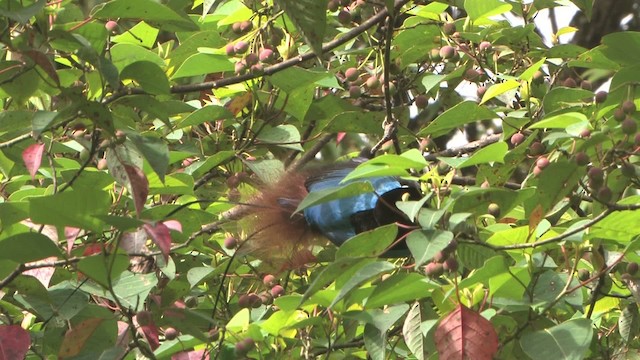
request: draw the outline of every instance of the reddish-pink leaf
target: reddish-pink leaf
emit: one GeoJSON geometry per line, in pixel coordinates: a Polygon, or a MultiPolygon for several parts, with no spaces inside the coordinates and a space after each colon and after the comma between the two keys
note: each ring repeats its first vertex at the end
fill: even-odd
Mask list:
{"type": "Polygon", "coordinates": [[[454,311],[443,319],[438,326],[435,335],[435,342],[439,355],[439,359],[460,359],[491,360],[498,350],[498,337],[494,328],[490,322],[479,314],[462,305],[459,305],[454,311]]]}
{"type": "Polygon", "coordinates": [[[167,220],[169,221],[164,221],[163,224],[167,226],[170,230],[173,230],[182,233],[182,226],[180,222],[176,220],[167,220]]]}
{"type": "Polygon", "coordinates": [[[168,256],[171,246],[171,240],[170,231],[168,227],[159,221],[158,223],[152,224],[144,224],[143,226],[148,235],[152,238],[153,242],[157,245],[162,253],[166,262],[168,260],[168,256]]]}
{"type": "MultiPolygon", "coordinates": [[[[29,270],[22,273],[25,275],[29,275],[34,277],[38,279],[43,285],[43,286],[48,287],[51,279],[55,271],[55,267],[52,266],[48,267],[42,267],[29,270]]],[[[59,259],[56,257],[49,257],[44,259],[32,262],[25,265],[30,265],[49,264],[59,259]]]]}
{"type": "Polygon", "coordinates": [[[347,133],[345,132],[338,132],[336,136],[336,144],[341,144],[339,143],[343,140],[347,133]]]}
{"type": "Polygon", "coordinates": [[[139,329],[143,334],[149,344],[150,348],[154,350],[158,348],[160,344],[159,341],[159,332],[157,327],[153,323],[151,324],[145,325],[141,325],[139,329]]]}
{"type": "Polygon", "coordinates": [[[71,255],[70,254],[73,247],[73,245],[81,230],[81,229],[73,227],[65,227],[65,235],[67,242],[67,254],[71,255]]]}
{"type": "Polygon", "coordinates": [[[117,321],[118,330],[118,334],[116,344],[116,346],[120,348],[124,351],[127,349],[129,342],[131,338],[131,333],[129,330],[129,324],[125,322],[121,321],[117,321]]]}
{"type": "Polygon", "coordinates": [[[18,325],[0,325],[0,360],[5,360],[24,359],[30,346],[30,336],[28,332],[18,325]]]}
{"type": "Polygon", "coordinates": [[[144,207],[149,191],[149,184],[145,174],[141,169],[127,164],[125,164],[124,167],[129,181],[130,187],[134,201],[135,208],[138,215],[139,216],[144,207]]]}
{"type": "Polygon", "coordinates": [[[40,167],[44,150],[45,144],[32,144],[23,151],[22,156],[25,165],[32,178],[35,179],[35,175],[40,167]]]}
{"type": "Polygon", "coordinates": [[[173,355],[172,354],[171,360],[210,360],[209,353],[204,353],[205,349],[199,349],[201,350],[186,351],[180,352],[173,355]]]}
{"type": "Polygon", "coordinates": [[[97,328],[101,325],[104,319],[98,318],[91,318],[83,321],[76,325],[71,329],[66,332],[66,333],[59,351],[58,357],[62,359],[78,355],[87,343],[87,342],[95,332],[97,328]]]}

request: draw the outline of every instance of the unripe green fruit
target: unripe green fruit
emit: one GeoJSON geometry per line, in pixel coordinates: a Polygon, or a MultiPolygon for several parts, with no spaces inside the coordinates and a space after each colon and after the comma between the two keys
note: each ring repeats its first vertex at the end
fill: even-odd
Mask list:
{"type": "Polygon", "coordinates": [[[440,49],[438,48],[434,48],[430,50],[430,57],[434,62],[438,62],[442,60],[442,58],[440,55],[440,49]]]}
{"type": "Polygon", "coordinates": [[[496,218],[498,218],[500,215],[501,210],[499,205],[495,203],[492,203],[488,205],[487,212],[489,214],[496,218]]]}

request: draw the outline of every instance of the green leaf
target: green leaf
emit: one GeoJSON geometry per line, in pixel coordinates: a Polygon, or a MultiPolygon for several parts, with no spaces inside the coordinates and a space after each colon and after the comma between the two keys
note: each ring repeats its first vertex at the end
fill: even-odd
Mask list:
{"type": "Polygon", "coordinates": [[[535,74],[546,61],[546,58],[542,58],[542,59],[538,61],[534,64],[527,68],[518,78],[529,82],[532,80],[535,74]]]}
{"type": "Polygon", "coordinates": [[[524,352],[533,360],[561,359],[568,360],[579,360],[583,359],[586,351],[587,351],[592,340],[593,332],[593,326],[591,320],[582,318],[583,319],[573,319],[547,329],[524,334],[520,340],[520,344],[524,352]]]}
{"type": "Polygon", "coordinates": [[[130,265],[128,256],[121,254],[111,254],[107,256],[103,254],[99,254],[83,258],[78,264],[78,271],[82,273],[89,278],[95,281],[103,287],[107,288],[115,282],[119,277],[130,265]]]}
{"type": "Polygon", "coordinates": [[[432,282],[425,277],[417,273],[396,273],[377,285],[370,297],[366,300],[365,307],[369,309],[382,307],[382,306],[417,300],[429,297],[432,290],[440,287],[440,285],[432,282]]]}
{"type": "Polygon", "coordinates": [[[449,158],[439,157],[439,159],[453,167],[458,169],[481,164],[498,162],[499,163],[504,163],[504,159],[508,152],[508,145],[504,142],[498,142],[480,149],[468,158],[449,158]]]}
{"type": "Polygon", "coordinates": [[[120,77],[122,80],[127,79],[131,79],[135,81],[148,93],[157,95],[164,94],[169,94],[170,84],[163,70],[154,63],[146,61],[139,61],[129,65],[122,70],[120,77]]]}
{"type": "Polygon", "coordinates": [[[602,43],[604,46],[602,49],[602,53],[609,59],[623,66],[630,66],[638,64],[640,61],[640,32],[625,31],[621,32],[617,32],[606,35],[602,38],[602,43]]]}
{"type": "Polygon", "coordinates": [[[482,18],[487,18],[507,12],[511,10],[512,6],[501,1],[497,0],[464,0],[464,8],[467,12],[472,21],[473,20],[476,21],[482,18]]]}
{"type": "Polygon", "coordinates": [[[297,127],[290,125],[279,125],[275,127],[269,127],[262,130],[257,137],[258,143],[271,144],[277,145],[284,148],[287,148],[299,151],[305,151],[300,144],[301,138],[297,127]]]}
{"type": "Polygon", "coordinates": [[[138,0],[134,1],[126,0],[115,0],[96,6],[97,11],[93,12],[93,18],[106,20],[113,19],[124,19],[143,20],[149,23],[156,23],[166,30],[173,31],[194,31],[198,30],[198,26],[192,21],[188,17],[180,15],[170,8],[152,0],[138,0]]]}
{"type": "Polygon", "coordinates": [[[280,160],[270,159],[266,159],[264,160],[260,160],[247,162],[246,165],[265,183],[269,184],[277,181],[284,172],[284,164],[280,160]]]}
{"type": "Polygon", "coordinates": [[[488,88],[483,96],[482,100],[479,105],[481,105],[492,99],[497,96],[501,95],[508,91],[518,88],[520,86],[520,82],[516,80],[511,79],[504,82],[492,85],[488,88]]]}
{"type": "Polygon", "coordinates": [[[165,65],[164,60],[155,53],[149,50],[137,45],[125,43],[114,45],[110,50],[111,60],[113,64],[118,70],[118,72],[122,72],[127,66],[140,62],[151,62],[162,69],[165,65]]]}
{"type": "Polygon", "coordinates": [[[638,311],[638,306],[635,302],[627,305],[623,310],[618,321],[618,329],[621,336],[624,342],[628,344],[640,333],[640,315],[638,311]]]}
{"type": "Polygon", "coordinates": [[[387,261],[381,260],[367,264],[358,270],[340,289],[339,293],[333,300],[329,306],[330,308],[340,301],[346,296],[366,281],[382,273],[390,271],[394,269],[394,265],[387,261]]]}
{"type": "Polygon", "coordinates": [[[520,204],[527,199],[534,197],[536,194],[536,189],[532,188],[528,188],[520,190],[514,190],[495,188],[490,188],[486,189],[475,189],[465,192],[456,199],[452,211],[455,213],[470,212],[479,215],[487,213],[487,208],[490,203],[495,203],[499,205],[502,214],[506,214],[516,206],[520,204]]]}
{"type": "Polygon", "coordinates": [[[8,18],[20,23],[25,24],[33,17],[37,14],[41,12],[46,5],[47,1],[45,0],[39,0],[34,2],[27,2],[31,4],[28,6],[20,6],[23,4],[20,2],[5,2],[0,9],[0,16],[8,18]]]}
{"type": "Polygon", "coordinates": [[[232,118],[232,115],[225,107],[216,105],[208,105],[191,113],[182,120],[179,124],[180,129],[185,127],[199,125],[206,122],[210,122],[223,119],[228,119],[232,118]]]}
{"type": "MultiPolygon", "coordinates": [[[[571,161],[566,159],[561,159],[552,163],[544,169],[544,174],[538,177],[537,188],[537,193],[535,197],[529,198],[526,204],[527,211],[531,211],[538,204],[542,205],[543,211],[546,212],[553,208],[556,204],[569,194],[579,182],[581,178],[585,175],[586,169],[577,165],[575,161],[571,161]]],[[[534,185],[534,183],[528,185],[534,185]]]]}
{"type": "Polygon", "coordinates": [[[383,253],[394,241],[396,237],[398,229],[397,224],[389,224],[372,230],[363,232],[348,240],[339,247],[335,256],[336,260],[344,258],[376,257],[383,253]]]}
{"type": "Polygon", "coordinates": [[[169,165],[169,150],[167,144],[160,138],[149,136],[142,136],[135,132],[127,132],[127,136],[136,148],[149,163],[151,167],[162,181],[163,181],[169,165]]]}
{"type": "Polygon", "coordinates": [[[480,120],[493,119],[498,117],[494,112],[471,101],[464,101],[449,109],[439,116],[418,134],[420,136],[430,135],[434,137],[446,134],[451,130],[455,129],[464,125],[470,123],[480,120]]]}
{"type": "Polygon", "coordinates": [[[112,41],[117,44],[125,43],[129,44],[133,44],[137,46],[142,46],[148,48],[152,48],[155,44],[159,31],[159,30],[149,25],[143,21],[136,23],[133,27],[127,29],[127,31],[112,38],[112,41]]]}
{"type": "Polygon", "coordinates": [[[414,356],[418,359],[424,359],[424,340],[421,328],[422,321],[421,317],[420,302],[416,302],[412,304],[403,325],[403,335],[408,348],[410,349],[414,356]]]}
{"type": "Polygon", "coordinates": [[[192,164],[185,168],[185,173],[191,175],[196,179],[201,177],[207,173],[207,172],[231,158],[235,155],[235,152],[230,150],[217,152],[213,155],[208,157],[205,161],[200,161],[192,164]]]}
{"type": "Polygon", "coordinates": [[[276,0],[284,10],[286,14],[292,21],[296,27],[304,37],[307,43],[315,54],[319,56],[322,54],[322,41],[324,37],[327,22],[326,19],[328,0],[276,0]]]}
{"type": "Polygon", "coordinates": [[[305,293],[299,304],[303,303],[322,288],[334,280],[341,275],[352,269],[359,269],[374,261],[375,260],[366,258],[364,259],[342,258],[331,263],[325,268],[319,274],[313,281],[305,293]]]}
{"type": "MultiPolygon", "coordinates": [[[[150,292],[158,283],[157,275],[153,272],[146,274],[139,274],[129,271],[125,271],[116,279],[114,279],[113,293],[115,293],[123,307],[136,311],[143,309],[150,292]]],[[[80,289],[88,293],[114,301],[111,291],[108,290],[91,282],[85,282],[77,285],[80,289]]]]}
{"type": "Polygon", "coordinates": [[[182,78],[208,74],[211,73],[216,73],[234,70],[234,63],[225,55],[219,55],[198,53],[189,57],[183,62],[175,73],[171,77],[172,80],[182,78]]]}
{"type": "Polygon", "coordinates": [[[386,359],[386,345],[387,339],[386,332],[381,331],[371,324],[366,324],[364,329],[364,333],[363,335],[365,347],[370,358],[374,360],[382,360],[386,359]]]}
{"type": "Polygon", "coordinates": [[[299,204],[295,212],[299,212],[309,207],[334,200],[351,197],[361,194],[373,192],[374,190],[372,186],[369,182],[354,182],[343,186],[315,191],[308,194],[299,204]]]}
{"type": "Polygon", "coordinates": [[[39,233],[21,233],[10,236],[0,240],[0,260],[10,260],[21,263],[25,263],[43,259],[51,256],[58,257],[63,255],[55,243],[48,237],[39,233]]]}
{"type": "Polygon", "coordinates": [[[421,152],[417,149],[411,149],[406,151],[399,155],[393,154],[386,154],[379,156],[367,161],[366,163],[380,165],[384,165],[407,169],[413,168],[414,169],[421,169],[428,165],[428,163],[424,158],[421,152]]]}
{"type": "Polygon", "coordinates": [[[441,230],[416,230],[409,233],[407,240],[407,244],[411,253],[415,259],[415,266],[416,268],[433,258],[435,254],[445,248],[453,239],[453,233],[441,230]]]}
{"type": "Polygon", "coordinates": [[[72,190],[48,196],[34,197],[28,199],[30,204],[30,217],[34,223],[61,226],[68,226],[91,230],[97,232],[102,232],[103,222],[95,216],[107,213],[111,203],[111,196],[106,192],[95,190],[84,189],[83,191],[72,190]]]}

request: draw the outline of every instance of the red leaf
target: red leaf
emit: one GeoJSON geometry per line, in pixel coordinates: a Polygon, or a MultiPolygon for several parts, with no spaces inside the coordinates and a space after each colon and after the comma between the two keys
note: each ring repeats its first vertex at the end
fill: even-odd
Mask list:
{"type": "Polygon", "coordinates": [[[172,354],[171,360],[210,360],[209,353],[204,353],[205,349],[201,349],[199,350],[189,351],[185,351],[177,353],[173,355],[172,354]]]}
{"type": "Polygon", "coordinates": [[[23,151],[22,156],[24,162],[26,167],[32,178],[32,180],[35,179],[35,175],[40,167],[44,150],[44,144],[32,144],[23,151]]]}
{"type": "Polygon", "coordinates": [[[30,344],[30,336],[28,332],[18,325],[0,325],[0,360],[5,360],[24,359],[29,348],[30,344]]]}
{"type": "Polygon", "coordinates": [[[170,230],[173,230],[182,233],[182,226],[180,222],[176,220],[167,220],[169,221],[164,221],[163,224],[167,226],[170,230]]]}
{"type": "Polygon", "coordinates": [[[147,198],[149,191],[149,184],[147,179],[143,171],[139,168],[126,164],[124,164],[124,168],[126,172],[129,182],[137,214],[139,217],[147,198]]]}
{"type": "Polygon", "coordinates": [[[345,132],[338,132],[336,136],[336,144],[341,144],[339,143],[343,140],[347,133],[345,132]]]}
{"type": "Polygon", "coordinates": [[[159,340],[159,333],[158,328],[154,325],[156,324],[150,324],[148,325],[143,325],[139,328],[143,334],[152,350],[153,350],[157,349],[160,345],[159,340]]]}
{"type": "Polygon", "coordinates": [[[162,223],[159,222],[154,225],[150,224],[144,224],[143,226],[148,235],[152,238],[153,242],[159,247],[164,257],[165,263],[168,259],[168,255],[171,247],[171,240],[170,231],[168,227],[162,223]]]}
{"type": "Polygon", "coordinates": [[[435,341],[440,359],[462,359],[491,360],[498,350],[498,337],[495,330],[490,322],[479,314],[462,305],[458,305],[457,309],[443,319],[438,326],[435,335],[435,341]]]}
{"type": "Polygon", "coordinates": [[[58,354],[59,358],[66,358],[78,355],[87,343],[87,342],[104,320],[100,318],[89,318],[77,324],[71,329],[67,331],[64,338],[58,354]]]}

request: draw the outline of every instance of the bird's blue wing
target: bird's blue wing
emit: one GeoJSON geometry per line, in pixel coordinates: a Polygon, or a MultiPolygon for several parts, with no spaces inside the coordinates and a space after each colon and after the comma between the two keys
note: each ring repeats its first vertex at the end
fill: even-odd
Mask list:
{"type": "MultiPolygon", "coordinates": [[[[308,224],[320,232],[335,244],[339,246],[357,233],[352,221],[353,215],[359,212],[373,210],[376,206],[379,196],[389,191],[402,187],[399,181],[393,177],[374,177],[365,179],[373,185],[374,192],[354,196],[331,201],[304,209],[304,215],[308,224]]],[[[341,186],[340,182],[352,171],[354,167],[344,167],[326,171],[321,176],[317,176],[307,181],[307,188],[309,192],[323,190],[341,186]]]]}

